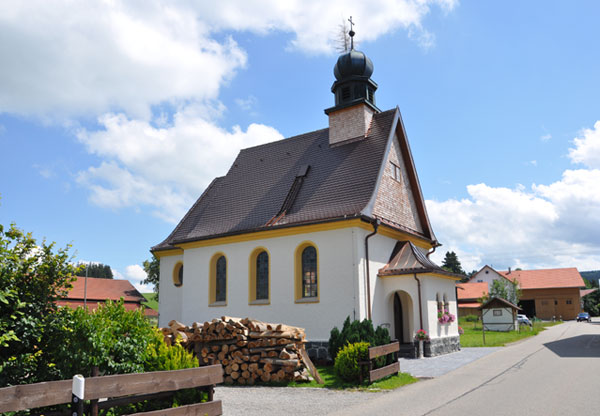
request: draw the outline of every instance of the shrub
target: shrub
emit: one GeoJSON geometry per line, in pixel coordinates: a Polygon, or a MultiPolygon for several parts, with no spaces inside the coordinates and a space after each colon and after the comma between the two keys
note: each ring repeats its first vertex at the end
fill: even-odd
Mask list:
{"type": "Polygon", "coordinates": [[[357,343],[352,343],[347,345],[339,351],[335,361],[334,368],[337,375],[344,380],[350,382],[358,382],[359,380],[361,368],[358,363],[368,358],[368,353],[369,343],[365,342],[359,342],[357,343]]]}
{"type": "MultiPolygon", "coordinates": [[[[328,348],[330,356],[335,360],[340,350],[348,344],[362,342],[366,342],[373,346],[384,345],[391,342],[389,332],[386,328],[380,327],[374,330],[372,320],[354,321],[350,321],[349,317],[345,319],[341,333],[336,326],[331,330],[328,348]]],[[[385,357],[376,361],[377,366],[385,364],[385,357]]]]}
{"type": "Polygon", "coordinates": [[[478,318],[479,319],[477,315],[468,315],[464,317],[464,320],[467,322],[478,322],[478,318]]]}

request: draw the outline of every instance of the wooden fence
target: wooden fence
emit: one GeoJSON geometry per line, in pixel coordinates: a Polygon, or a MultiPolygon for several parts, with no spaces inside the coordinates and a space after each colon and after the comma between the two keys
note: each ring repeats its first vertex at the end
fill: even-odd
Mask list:
{"type": "Polygon", "coordinates": [[[358,363],[361,367],[360,376],[360,382],[362,385],[363,379],[363,373],[362,369],[367,366],[368,370],[368,378],[369,384],[377,380],[392,374],[397,374],[400,370],[398,359],[398,352],[400,348],[400,344],[396,341],[389,344],[368,348],[368,361],[362,361],[358,363]],[[394,362],[384,367],[373,369],[373,360],[379,357],[390,355],[393,354],[394,362]]]}
{"type": "MultiPolygon", "coordinates": [[[[223,382],[223,370],[220,364],[196,368],[179,370],[104,376],[85,378],[84,400],[91,400],[95,402],[101,398],[111,398],[98,403],[98,408],[107,408],[145,400],[163,398],[171,395],[178,390],[192,388],[207,389],[209,401],[173,408],[143,413],[145,415],[167,415],[172,416],[200,414],[214,416],[223,414],[221,400],[213,401],[213,385],[223,382]]],[[[61,404],[70,403],[72,399],[73,380],[64,380],[0,388],[0,413],[11,411],[17,411],[61,404]]]]}

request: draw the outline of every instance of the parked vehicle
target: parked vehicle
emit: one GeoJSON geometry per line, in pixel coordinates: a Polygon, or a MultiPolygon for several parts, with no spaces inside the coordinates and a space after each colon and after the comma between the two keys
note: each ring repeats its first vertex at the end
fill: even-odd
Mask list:
{"type": "Polygon", "coordinates": [[[526,315],[522,314],[517,314],[517,319],[519,324],[525,324],[531,326],[532,326],[532,324],[528,317],[526,315]]]}
{"type": "Polygon", "coordinates": [[[579,313],[577,317],[577,322],[584,321],[591,322],[591,318],[589,314],[590,313],[584,312],[583,313],[579,313]]]}

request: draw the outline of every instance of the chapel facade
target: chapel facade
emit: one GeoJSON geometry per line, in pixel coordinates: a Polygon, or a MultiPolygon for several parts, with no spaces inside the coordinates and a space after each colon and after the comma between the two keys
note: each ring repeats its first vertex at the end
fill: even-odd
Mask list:
{"type": "Polygon", "coordinates": [[[174,319],[187,323],[210,320],[223,315],[245,317],[303,327],[310,342],[309,353],[316,358],[325,358],[327,341],[332,327],[341,326],[346,317],[359,320],[366,318],[389,329],[391,337],[400,340],[406,355],[415,355],[415,332],[422,328],[432,337],[425,352],[429,356],[459,350],[458,324],[446,318],[457,315],[455,282],[462,277],[445,271],[428,258],[439,244],[431,227],[399,108],[382,112],[376,105],[375,95],[378,85],[371,79],[373,64],[365,53],[352,49],[339,57],[334,68],[334,106],[325,110],[329,120],[328,128],[242,150],[225,176],[214,179],[169,236],[150,250],[160,259],[160,326],[174,319]]]}

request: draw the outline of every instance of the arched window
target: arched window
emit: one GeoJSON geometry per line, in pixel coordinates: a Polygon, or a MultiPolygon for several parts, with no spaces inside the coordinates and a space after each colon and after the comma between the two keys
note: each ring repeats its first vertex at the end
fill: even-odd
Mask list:
{"type": "Polygon", "coordinates": [[[296,248],[295,255],[295,272],[294,276],[295,282],[295,300],[300,303],[309,302],[319,302],[319,259],[317,246],[313,243],[308,241],[301,244],[296,248]]]}
{"type": "Polygon", "coordinates": [[[225,256],[221,256],[217,259],[216,266],[216,289],[215,300],[218,302],[222,302],[226,301],[226,270],[227,266],[225,256]]]}
{"type": "Polygon", "coordinates": [[[178,261],[174,267],[172,276],[173,282],[176,287],[178,287],[182,286],[183,282],[183,263],[178,261]]]}
{"type": "Polygon", "coordinates": [[[269,298],[269,259],[268,255],[266,251],[262,251],[258,255],[256,259],[256,300],[267,299],[269,298]]]}
{"type": "Polygon", "coordinates": [[[437,293],[436,296],[437,311],[439,312],[443,311],[443,305],[441,300],[440,297],[439,293],[437,293]]]}
{"type": "Polygon", "coordinates": [[[302,298],[313,297],[317,297],[318,293],[317,278],[318,280],[317,271],[317,253],[315,247],[309,246],[302,251],[302,298]]]}
{"type": "Polygon", "coordinates": [[[444,293],[443,296],[443,310],[449,310],[449,304],[448,302],[446,293],[444,293]]]}
{"type": "Polygon", "coordinates": [[[227,301],[227,259],[223,253],[217,253],[210,259],[209,282],[209,305],[214,306],[225,306],[227,301]]]}

